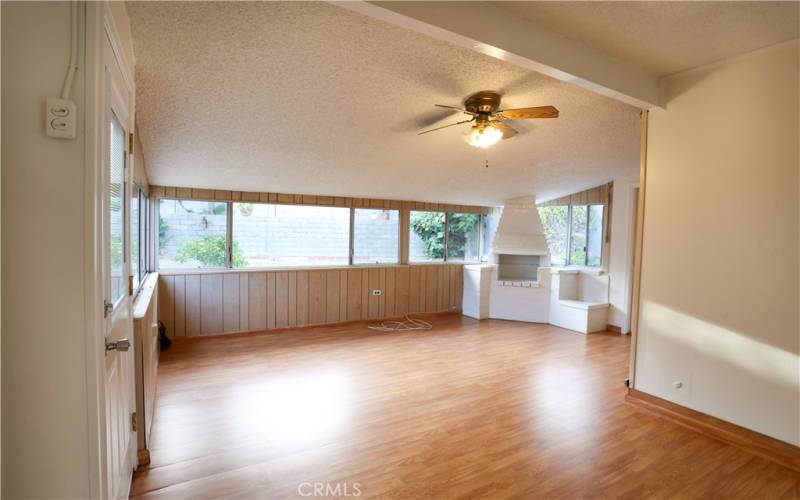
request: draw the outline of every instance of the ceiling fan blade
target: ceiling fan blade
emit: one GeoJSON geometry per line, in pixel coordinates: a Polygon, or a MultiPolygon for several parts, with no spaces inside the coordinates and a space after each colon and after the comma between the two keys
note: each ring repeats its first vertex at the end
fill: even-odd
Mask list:
{"type": "Polygon", "coordinates": [[[503,133],[502,139],[507,139],[512,137],[518,133],[518,131],[505,123],[498,120],[493,120],[491,123],[492,125],[503,133]]]}
{"type": "Polygon", "coordinates": [[[466,114],[469,114],[474,116],[476,113],[474,113],[460,107],[454,106],[444,105],[438,104],[434,104],[434,106],[444,108],[456,110],[462,112],[466,114]]]}
{"type": "Polygon", "coordinates": [[[423,131],[418,133],[418,135],[422,135],[431,132],[458,125],[471,122],[475,120],[474,119],[473,117],[472,119],[460,121],[455,123],[450,124],[423,131]]]}
{"type": "Polygon", "coordinates": [[[559,116],[559,112],[554,106],[542,106],[538,107],[534,107],[511,109],[498,111],[497,114],[508,119],[524,119],[547,118],[556,118],[559,116]]]}

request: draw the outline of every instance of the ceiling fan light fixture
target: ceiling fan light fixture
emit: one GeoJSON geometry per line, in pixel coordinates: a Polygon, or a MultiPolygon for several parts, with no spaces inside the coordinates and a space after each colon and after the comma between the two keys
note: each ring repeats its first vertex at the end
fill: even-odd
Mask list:
{"type": "Polygon", "coordinates": [[[486,148],[495,144],[501,140],[503,136],[502,131],[492,125],[482,126],[477,125],[472,127],[467,136],[467,141],[469,145],[480,148],[486,148]]]}

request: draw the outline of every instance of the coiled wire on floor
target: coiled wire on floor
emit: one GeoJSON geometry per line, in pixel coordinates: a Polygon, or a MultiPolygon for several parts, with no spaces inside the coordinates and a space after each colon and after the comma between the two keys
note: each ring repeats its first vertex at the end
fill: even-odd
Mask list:
{"type": "Polygon", "coordinates": [[[412,331],[425,330],[430,330],[433,328],[432,324],[424,320],[412,318],[405,314],[405,319],[402,321],[387,321],[377,325],[371,325],[367,327],[373,331],[385,332],[412,331]]]}

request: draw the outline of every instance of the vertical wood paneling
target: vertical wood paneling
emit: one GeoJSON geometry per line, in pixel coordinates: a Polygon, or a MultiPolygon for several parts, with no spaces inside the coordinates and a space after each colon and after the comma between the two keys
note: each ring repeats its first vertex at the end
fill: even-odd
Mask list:
{"type": "Polygon", "coordinates": [[[384,317],[390,317],[395,315],[396,305],[396,282],[395,278],[396,274],[396,268],[386,268],[385,271],[384,308],[384,317]]]}
{"type": "Polygon", "coordinates": [[[289,326],[289,314],[288,310],[289,288],[289,272],[277,272],[275,278],[275,328],[284,328],[289,326]]]}
{"type": "Polygon", "coordinates": [[[255,331],[354,320],[378,319],[412,313],[460,310],[463,285],[463,267],[452,263],[418,266],[376,267],[327,270],[225,273],[173,275],[161,275],[159,282],[159,318],[167,327],[170,336],[187,336],[239,331],[255,331]],[[372,295],[372,290],[381,290],[381,295],[372,295]]]}
{"type": "Polygon", "coordinates": [[[173,299],[174,307],[174,333],[176,337],[186,336],[186,305],[185,282],[185,275],[176,275],[174,278],[174,295],[173,299]]]}
{"type": "Polygon", "coordinates": [[[250,330],[249,323],[249,273],[240,273],[239,278],[240,291],[239,292],[239,302],[240,324],[241,330],[246,331],[250,330]]]}
{"type": "Polygon", "coordinates": [[[340,315],[340,272],[337,270],[333,270],[325,272],[326,276],[326,307],[325,322],[335,322],[339,321],[340,315]]]}
{"type": "Polygon", "coordinates": [[[202,307],[201,300],[201,284],[200,275],[185,275],[186,310],[185,314],[186,334],[188,336],[201,335],[201,311],[202,307]]]}
{"type": "Polygon", "coordinates": [[[267,320],[267,329],[274,329],[276,326],[276,273],[267,273],[267,295],[266,302],[267,314],[266,312],[267,320]]]}
{"type": "Polygon", "coordinates": [[[377,298],[379,298],[379,310],[378,317],[385,317],[386,289],[386,268],[379,268],[379,290],[381,290],[381,295],[377,298]]]}
{"type": "Polygon", "coordinates": [[[415,313],[420,311],[420,285],[421,267],[409,267],[409,290],[408,309],[408,313],[415,313]]]}
{"type": "Polygon", "coordinates": [[[239,274],[235,273],[228,273],[223,275],[223,332],[232,332],[241,330],[239,322],[240,312],[239,304],[240,300],[239,295],[239,274]]]}
{"type": "Polygon", "coordinates": [[[409,267],[398,267],[395,271],[395,304],[396,302],[395,311],[397,315],[403,315],[408,313],[409,309],[409,267]]]}
{"type": "Polygon", "coordinates": [[[445,274],[450,265],[445,265],[443,266],[438,266],[438,302],[436,310],[439,311],[445,310],[447,308],[446,301],[447,291],[449,291],[449,286],[447,283],[447,278],[450,276],[445,274]]]}
{"type": "Polygon", "coordinates": [[[249,326],[251,331],[257,331],[267,329],[266,304],[266,273],[249,273],[249,290],[248,294],[249,304],[249,326]]]}
{"type": "Polygon", "coordinates": [[[159,280],[158,303],[159,313],[159,317],[164,324],[169,337],[175,337],[174,324],[174,303],[173,305],[174,276],[161,276],[159,280]]]}
{"type": "Polygon", "coordinates": [[[347,295],[348,299],[347,312],[346,320],[354,320],[361,319],[362,313],[362,269],[350,269],[345,272],[347,272],[347,295]]]}
{"type": "Polygon", "coordinates": [[[438,304],[438,266],[427,266],[425,269],[425,279],[426,283],[425,296],[425,305],[424,312],[433,312],[437,310],[438,304]]]}
{"type": "Polygon", "coordinates": [[[309,272],[305,271],[297,271],[296,286],[297,293],[296,295],[297,325],[299,326],[309,324],[309,272]]]}
{"type": "Polygon", "coordinates": [[[309,271],[309,322],[312,324],[320,324],[325,322],[326,316],[326,271],[309,271]]]}
{"type": "Polygon", "coordinates": [[[339,297],[339,317],[340,321],[345,321],[347,318],[348,284],[347,277],[347,270],[338,271],[339,275],[339,285],[340,290],[339,297]]]}
{"type": "Polygon", "coordinates": [[[288,296],[287,300],[288,314],[288,326],[293,327],[297,325],[297,272],[288,272],[288,296]]]}
{"type": "Polygon", "coordinates": [[[365,320],[369,318],[369,310],[370,298],[371,294],[369,282],[369,269],[363,269],[361,276],[362,277],[361,284],[361,319],[365,320]]]}
{"type": "Polygon", "coordinates": [[[456,274],[456,308],[460,310],[462,306],[463,286],[463,269],[460,265],[456,274]]]}
{"type": "Polygon", "coordinates": [[[463,273],[463,266],[450,266],[450,283],[449,281],[450,289],[450,300],[448,305],[450,309],[455,309],[457,301],[456,288],[457,273],[463,273]]]}
{"type": "Polygon", "coordinates": [[[223,331],[223,275],[219,274],[209,274],[207,275],[201,275],[201,288],[200,292],[201,300],[201,334],[208,334],[219,333],[223,331]]]}
{"type": "Polygon", "coordinates": [[[369,298],[368,301],[368,319],[375,319],[380,317],[380,296],[374,296],[371,291],[380,289],[380,269],[376,268],[370,268],[368,274],[369,274],[368,287],[369,298]]]}

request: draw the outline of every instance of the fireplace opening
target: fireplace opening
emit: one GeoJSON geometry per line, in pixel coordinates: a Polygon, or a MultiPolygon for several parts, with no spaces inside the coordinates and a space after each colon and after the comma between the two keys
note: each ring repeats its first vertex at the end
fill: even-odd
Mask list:
{"type": "Polygon", "coordinates": [[[503,281],[537,281],[537,275],[541,256],[535,255],[499,254],[497,262],[498,266],[498,280],[503,281]]]}

